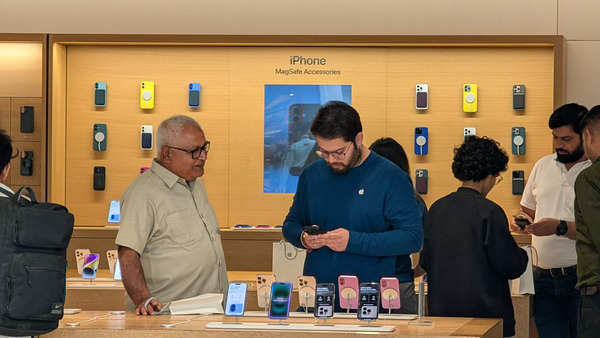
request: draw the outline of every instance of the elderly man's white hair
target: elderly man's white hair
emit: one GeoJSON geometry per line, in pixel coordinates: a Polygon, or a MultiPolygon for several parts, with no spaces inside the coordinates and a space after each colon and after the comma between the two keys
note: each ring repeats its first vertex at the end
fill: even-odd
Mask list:
{"type": "Polygon", "coordinates": [[[201,126],[193,118],[183,115],[175,115],[161,122],[157,130],[156,140],[157,146],[157,153],[160,158],[161,151],[164,145],[172,145],[179,134],[185,127],[196,127],[202,130],[201,126]]]}

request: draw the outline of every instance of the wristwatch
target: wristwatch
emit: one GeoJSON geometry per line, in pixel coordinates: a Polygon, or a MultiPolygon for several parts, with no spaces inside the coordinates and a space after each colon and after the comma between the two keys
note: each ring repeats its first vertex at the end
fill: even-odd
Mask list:
{"type": "Polygon", "coordinates": [[[561,220],[560,219],[559,224],[556,229],[556,235],[558,236],[562,236],[566,234],[568,230],[568,226],[566,222],[567,221],[561,220]]]}

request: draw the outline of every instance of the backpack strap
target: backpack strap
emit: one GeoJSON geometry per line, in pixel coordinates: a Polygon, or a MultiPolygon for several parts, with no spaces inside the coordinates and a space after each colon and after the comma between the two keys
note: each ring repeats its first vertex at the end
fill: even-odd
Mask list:
{"type": "Polygon", "coordinates": [[[6,195],[6,196],[10,198],[14,196],[15,195],[11,192],[1,187],[0,188],[0,193],[2,193],[6,195]]]}
{"type": "Polygon", "coordinates": [[[27,186],[22,186],[14,195],[15,198],[18,202],[23,196],[23,191],[25,190],[27,191],[27,195],[30,199],[31,202],[36,203],[37,203],[37,200],[34,192],[31,187],[27,186]]]}

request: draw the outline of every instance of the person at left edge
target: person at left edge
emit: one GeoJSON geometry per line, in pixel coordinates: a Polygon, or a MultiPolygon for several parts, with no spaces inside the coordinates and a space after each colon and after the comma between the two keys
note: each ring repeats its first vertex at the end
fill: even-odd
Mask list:
{"type": "MultiPolygon", "coordinates": [[[[320,108],[311,126],[311,133],[315,136],[321,158],[305,169],[300,176],[293,202],[283,225],[283,234],[286,240],[298,247],[308,249],[304,267],[304,275],[314,276],[318,283],[336,283],[339,275],[356,275],[361,282],[378,282],[381,277],[397,277],[401,280],[408,280],[411,276],[395,276],[396,257],[416,252],[421,248],[423,237],[421,213],[417,205],[414,190],[407,173],[391,162],[371,151],[363,145],[362,125],[357,111],[345,102],[331,101],[320,108]],[[302,228],[314,224],[325,230],[325,235],[308,235],[302,228]]],[[[339,302],[336,302],[336,311],[340,311],[339,302]]]]}
{"type": "Polygon", "coordinates": [[[141,315],[152,314],[161,310],[164,303],[208,293],[226,293],[228,283],[224,255],[216,215],[208,199],[202,180],[210,144],[199,124],[192,118],[182,115],[177,115],[164,120],[159,126],[157,132],[157,158],[153,161],[151,169],[136,178],[121,196],[121,223],[115,242],[119,247],[119,258],[122,270],[123,283],[127,292],[126,309],[141,315]]]}

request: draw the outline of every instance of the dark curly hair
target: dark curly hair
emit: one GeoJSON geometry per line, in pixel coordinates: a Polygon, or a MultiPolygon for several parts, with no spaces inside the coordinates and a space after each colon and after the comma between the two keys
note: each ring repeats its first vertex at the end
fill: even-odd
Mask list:
{"type": "Polygon", "coordinates": [[[482,180],[489,175],[495,175],[507,170],[508,157],[506,153],[495,140],[485,137],[472,136],[467,138],[463,144],[459,147],[455,148],[452,169],[454,176],[461,181],[473,181],[477,182],[482,180]]]}
{"type": "Polygon", "coordinates": [[[347,142],[354,141],[357,134],[362,131],[362,126],[358,112],[353,107],[346,103],[341,101],[329,101],[319,108],[316,116],[313,120],[310,131],[314,136],[318,136],[327,139],[333,139],[341,137],[347,142]]]}

